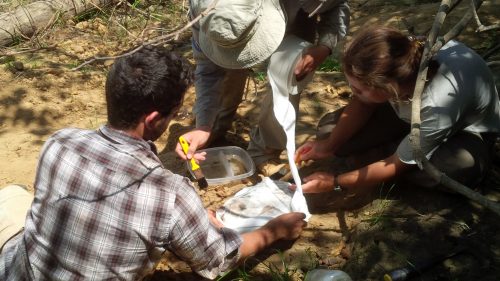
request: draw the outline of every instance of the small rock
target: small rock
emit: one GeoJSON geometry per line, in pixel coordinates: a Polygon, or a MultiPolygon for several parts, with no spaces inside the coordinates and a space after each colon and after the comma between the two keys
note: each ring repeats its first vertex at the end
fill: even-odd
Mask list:
{"type": "Polygon", "coordinates": [[[102,35],[107,34],[108,30],[108,29],[104,24],[98,23],[97,26],[97,28],[96,28],[98,32],[98,33],[102,35]]]}
{"type": "Polygon", "coordinates": [[[348,247],[344,247],[340,252],[340,256],[347,260],[352,256],[352,252],[350,248],[348,247]]]}
{"type": "Polygon", "coordinates": [[[23,71],[25,68],[23,63],[19,61],[14,61],[12,64],[12,65],[14,68],[15,69],[18,71],[23,71]]]}
{"type": "Polygon", "coordinates": [[[84,52],[84,48],[80,45],[76,44],[77,45],[72,46],[73,51],[76,53],[82,53],[84,52]]]}
{"type": "Polygon", "coordinates": [[[114,60],[105,60],[104,63],[105,66],[107,67],[111,66],[114,62],[114,60]]]}
{"type": "Polygon", "coordinates": [[[79,22],[75,25],[75,29],[76,28],[80,30],[83,30],[88,29],[89,25],[90,24],[86,21],[82,21],[84,22],[79,22]]]}

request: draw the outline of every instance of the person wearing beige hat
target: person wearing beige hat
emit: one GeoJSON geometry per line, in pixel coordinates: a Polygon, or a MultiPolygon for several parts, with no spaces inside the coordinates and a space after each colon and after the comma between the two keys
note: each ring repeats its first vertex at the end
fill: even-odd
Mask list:
{"type": "MultiPolygon", "coordinates": [[[[277,0],[218,0],[214,8],[193,26],[193,38],[192,42],[193,54],[196,64],[195,78],[196,100],[194,111],[196,118],[196,128],[184,135],[191,147],[186,155],[179,145],[176,149],[177,153],[182,159],[194,157],[195,150],[204,147],[223,137],[230,127],[237,109],[242,99],[245,84],[250,68],[265,61],[276,51],[285,36],[292,34],[314,44],[305,50],[303,58],[298,62],[294,72],[298,81],[311,72],[329,56],[339,40],[345,37],[349,23],[350,10],[347,1],[331,0],[299,0],[295,1],[277,0]]],[[[273,115],[272,95],[268,92],[260,108],[260,115],[257,127],[252,130],[248,151],[261,173],[268,176],[276,172],[284,165],[279,162],[279,156],[286,143],[286,136],[273,115]]],[[[190,16],[194,18],[205,10],[213,0],[190,0],[190,16]]],[[[290,99],[296,109],[298,108],[299,94],[290,99]]]]}

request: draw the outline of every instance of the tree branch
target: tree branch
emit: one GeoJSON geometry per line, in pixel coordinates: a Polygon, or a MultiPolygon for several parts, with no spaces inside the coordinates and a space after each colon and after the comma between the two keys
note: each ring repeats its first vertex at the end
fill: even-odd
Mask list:
{"type": "Polygon", "coordinates": [[[176,31],[168,34],[156,37],[150,40],[143,43],[130,51],[120,55],[115,56],[95,57],[71,69],[73,71],[78,70],[87,65],[96,61],[103,60],[113,60],[119,58],[128,56],[133,54],[140,50],[146,46],[151,45],[158,45],[166,43],[172,40],[177,40],[180,35],[181,34],[190,28],[203,17],[207,15],[215,6],[219,0],[213,0],[211,4],[201,13],[196,17],[189,22],[183,27],[176,31]]]}
{"type": "MultiPolygon", "coordinates": [[[[500,216],[500,204],[492,201],[447,176],[436,168],[426,157],[421,150],[420,136],[421,116],[420,118],[421,98],[425,86],[429,62],[432,57],[444,44],[457,35],[464,29],[467,23],[473,16],[473,12],[469,11],[463,17],[451,30],[438,40],[437,39],[439,32],[449,10],[450,4],[450,0],[443,0],[440,6],[431,30],[425,44],[424,50],[418,73],[416,84],[413,95],[410,141],[414,154],[415,159],[420,169],[425,170],[431,177],[452,190],[459,193],[489,209],[500,216]]],[[[476,0],[474,5],[475,9],[480,7],[482,0],[476,0]]]]}
{"type": "Polygon", "coordinates": [[[476,32],[482,32],[498,28],[500,28],[500,24],[496,24],[488,26],[484,26],[481,22],[477,13],[477,7],[475,7],[475,1],[473,0],[470,1],[471,9],[475,22],[478,27],[476,30],[476,32]]]}

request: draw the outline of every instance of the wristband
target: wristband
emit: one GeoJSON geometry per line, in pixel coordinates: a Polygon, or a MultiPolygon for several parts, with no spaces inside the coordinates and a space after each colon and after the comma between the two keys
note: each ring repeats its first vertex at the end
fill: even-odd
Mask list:
{"type": "Polygon", "coordinates": [[[337,192],[343,192],[344,190],[344,189],[338,182],[338,175],[334,175],[334,188],[333,190],[337,192]]]}

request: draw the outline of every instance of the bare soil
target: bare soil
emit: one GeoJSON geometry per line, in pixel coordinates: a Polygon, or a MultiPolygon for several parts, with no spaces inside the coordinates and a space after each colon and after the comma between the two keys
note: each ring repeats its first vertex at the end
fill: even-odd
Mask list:
{"type": "MultiPolygon", "coordinates": [[[[318,266],[344,270],[355,280],[382,280],[383,274],[392,269],[430,260],[436,256],[450,253],[456,249],[463,250],[459,255],[437,264],[411,280],[500,280],[500,227],[497,216],[480,206],[458,195],[435,190],[426,190],[409,185],[387,185],[362,198],[347,198],[334,194],[307,197],[313,216],[303,234],[295,243],[281,243],[248,262],[244,270],[252,276],[249,280],[270,280],[269,267],[281,268],[281,261],[285,260],[291,269],[293,280],[300,280],[308,269],[318,266]]],[[[46,47],[37,51],[0,58],[0,187],[14,182],[33,187],[38,155],[45,140],[57,130],[65,127],[96,128],[106,121],[106,111],[103,93],[106,73],[111,61],[95,63],[78,71],[69,71],[84,59],[97,54],[114,54],[132,46],[118,39],[108,23],[95,17],[58,25],[44,36],[46,47]]],[[[413,26],[416,33],[423,33],[431,26],[438,4],[432,1],[351,1],[352,14],[351,35],[365,24],[382,23],[405,29],[413,26]]],[[[302,94],[297,132],[297,145],[314,136],[316,123],[322,115],[346,104],[349,99],[350,91],[341,72],[316,73],[314,80],[302,94]]],[[[266,81],[254,79],[249,82],[245,99],[238,110],[232,129],[227,133],[227,143],[247,148],[248,134],[258,115],[259,104],[268,89],[266,81]]],[[[161,159],[166,167],[177,173],[188,175],[184,163],[175,156],[173,149],[179,136],[193,128],[194,119],[191,108],[194,102],[194,89],[190,89],[180,113],[170,126],[166,134],[157,141],[161,159]]],[[[152,280],[201,280],[184,263],[167,253],[152,276],[152,280]]],[[[207,208],[216,208],[240,189],[259,180],[256,176],[243,182],[214,186],[198,191],[207,208]]],[[[469,27],[459,38],[482,54],[500,40],[496,32],[474,33],[475,26],[472,22],[469,27]]],[[[491,171],[491,176],[479,187],[491,200],[500,201],[500,169],[498,161],[491,171]]],[[[485,25],[498,23],[500,16],[500,3],[485,1],[479,15],[485,25]]],[[[173,48],[190,58],[189,34],[185,34],[173,48]]],[[[314,165],[302,171],[303,175],[323,165],[332,165],[344,169],[342,161],[314,165]]],[[[455,23],[466,7],[459,7],[447,20],[455,23]]],[[[224,280],[232,280],[236,275],[230,275],[224,280]]],[[[499,144],[495,157],[500,158],[499,144]]],[[[500,76],[498,67],[494,74],[500,76]]],[[[175,22],[166,22],[167,27],[175,22]]]]}

